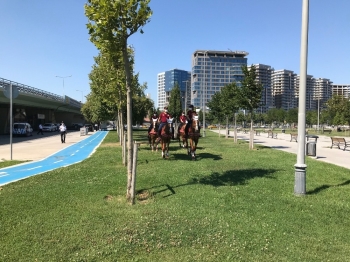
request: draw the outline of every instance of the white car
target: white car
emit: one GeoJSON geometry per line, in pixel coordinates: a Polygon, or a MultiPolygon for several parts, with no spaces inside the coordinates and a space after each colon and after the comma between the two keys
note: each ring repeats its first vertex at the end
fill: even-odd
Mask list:
{"type": "Polygon", "coordinates": [[[33,130],[30,124],[28,123],[14,123],[13,125],[13,129],[12,131],[13,135],[20,136],[18,135],[25,136],[32,136],[33,134],[33,130]]]}
{"type": "Polygon", "coordinates": [[[48,131],[50,132],[55,131],[57,130],[57,126],[55,124],[51,123],[46,123],[41,127],[43,127],[42,130],[44,131],[48,131]]]}

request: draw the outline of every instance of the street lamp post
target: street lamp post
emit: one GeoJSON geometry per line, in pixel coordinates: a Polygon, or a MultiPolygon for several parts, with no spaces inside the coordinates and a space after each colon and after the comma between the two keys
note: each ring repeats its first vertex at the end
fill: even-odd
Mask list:
{"type": "Polygon", "coordinates": [[[302,196],[306,194],[306,170],[307,166],[305,163],[305,130],[306,94],[307,72],[308,36],[309,14],[309,0],[303,0],[302,5],[302,17],[301,40],[300,65],[300,81],[299,98],[298,121],[298,142],[297,163],[294,165],[295,169],[295,173],[294,194],[302,196]]]}
{"type": "Polygon", "coordinates": [[[83,91],[81,90],[75,90],[81,92],[82,94],[82,98],[81,103],[83,103],[83,91]]]}
{"type": "Polygon", "coordinates": [[[205,137],[205,113],[206,109],[205,100],[206,97],[203,96],[206,95],[206,78],[205,80],[206,74],[206,66],[207,64],[206,59],[208,51],[205,51],[204,54],[205,54],[204,57],[204,73],[203,71],[204,79],[204,84],[202,92],[203,92],[202,94],[202,98],[203,102],[202,100],[203,112],[203,137],[205,137]]]}
{"type": "Polygon", "coordinates": [[[63,81],[63,97],[64,95],[64,79],[70,77],[72,77],[72,75],[68,76],[63,76],[65,77],[59,76],[55,76],[62,79],[63,81]]]}
{"type": "Polygon", "coordinates": [[[317,133],[319,133],[319,124],[320,110],[320,98],[318,95],[318,111],[317,126],[317,133]]]}
{"type": "Polygon", "coordinates": [[[185,80],[187,81],[181,81],[186,83],[185,93],[185,97],[184,101],[185,105],[184,108],[184,110],[187,114],[187,96],[188,92],[187,94],[188,86],[188,84],[189,80],[185,80]]]}

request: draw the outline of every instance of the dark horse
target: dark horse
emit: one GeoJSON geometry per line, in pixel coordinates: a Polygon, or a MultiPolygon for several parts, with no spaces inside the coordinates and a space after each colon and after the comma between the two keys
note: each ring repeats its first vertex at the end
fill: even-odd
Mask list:
{"type": "Polygon", "coordinates": [[[185,131],[186,124],[181,124],[183,125],[179,127],[177,136],[180,147],[186,148],[187,150],[188,146],[188,141],[186,136],[185,131]]]}
{"type": "Polygon", "coordinates": [[[162,156],[164,158],[169,156],[169,147],[171,139],[173,136],[171,129],[172,131],[172,124],[173,118],[167,120],[167,124],[162,127],[161,132],[161,138],[162,156]]]}
{"type": "Polygon", "coordinates": [[[188,137],[190,140],[190,146],[188,149],[188,154],[191,155],[193,161],[196,157],[196,150],[200,134],[199,129],[199,122],[198,117],[195,113],[193,116],[192,123],[189,128],[188,133],[188,137]]]}
{"type": "Polygon", "coordinates": [[[149,143],[152,150],[153,151],[158,151],[158,143],[156,142],[157,136],[158,138],[157,131],[158,133],[158,128],[157,119],[153,119],[152,128],[149,133],[149,143]]]}

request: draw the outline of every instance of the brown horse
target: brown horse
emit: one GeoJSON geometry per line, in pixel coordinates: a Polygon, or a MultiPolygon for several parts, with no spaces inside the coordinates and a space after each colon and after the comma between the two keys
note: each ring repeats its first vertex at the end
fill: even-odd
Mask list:
{"type": "Polygon", "coordinates": [[[177,136],[180,147],[186,148],[187,150],[188,146],[188,141],[186,136],[185,131],[186,124],[183,124],[183,125],[179,127],[177,136]]]}
{"type": "Polygon", "coordinates": [[[195,160],[196,156],[196,150],[200,134],[199,129],[199,122],[198,117],[195,113],[193,116],[192,123],[189,128],[188,133],[188,137],[190,140],[190,146],[188,149],[188,154],[190,154],[192,158],[192,160],[195,160]]]}
{"type": "Polygon", "coordinates": [[[163,158],[167,157],[168,159],[169,155],[169,147],[171,139],[173,136],[172,131],[171,133],[172,128],[172,124],[173,118],[167,120],[167,124],[162,127],[161,132],[161,138],[162,156],[163,158]]]}
{"type": "Polygon", "coordinates": [[[158,133],[158,128],[157,119],[153,119],[153,126],[149,133],[149,143],[153,153],[153,151],[158,151],[158,143],[156,142],[157,136],[158,138],[157,131],[158,133]]]}

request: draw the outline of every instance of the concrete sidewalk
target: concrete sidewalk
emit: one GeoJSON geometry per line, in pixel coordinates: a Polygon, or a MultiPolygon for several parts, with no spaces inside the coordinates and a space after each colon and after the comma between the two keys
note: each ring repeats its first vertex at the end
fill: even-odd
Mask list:
{"type": "MultiPolygon", "coordinates": [[[[350,154],[349,150],[343,150],[336,147],[330,148],[332,144],[331,142],[331,138],[323,135],[318,135],[319,137],[317,141],[316,150],[317,160],[333,164],[350,169],[350,154]]],[[[268,138],[267,133],[261,132],[260,136],[254,135],[254,144],[259,144],[279,150],[292,153],[297,154],[298,147],[298,143],[294,141],[290,142],[291,138],[290,134],[278,133],[277,138],[268,138]]],[[[243,140],[249,141],[249,133],[245,134],[241,132],[237,132],[237,138],[243,140]]],[[[225,135],[225,130],[220,130],[220,135],[225,135]]],[[[233,137],[233,131],[230,130],[230,133],[229,137],[233,137]]],[[[219,133],[219,130],[210,130],[214,132],[219,133]]],[[[350,141],[350,138],[345,138],[345,139],[350,141]]]]}
{"type": "MultiPolygon", "coordinates": [[[[13,139],[12,148],[12,160],[22,160],[20,161],[30,160],[34,161],[43,159],[61,150],[86,138],[93,134],[95,132],[90,132],[84,136],[80,136],[80,131],[68,131],[65,139],[66,143],[61,143],[60,133],[51,132],[53,133],[47,132],[42,135],[33,134],[33,137],[17,137],[13,139]]],[[[11,160],[11,149],[9,140],[9,136],[1,137],[2,143],[0,143],[0,161],[11,160]]]]}

